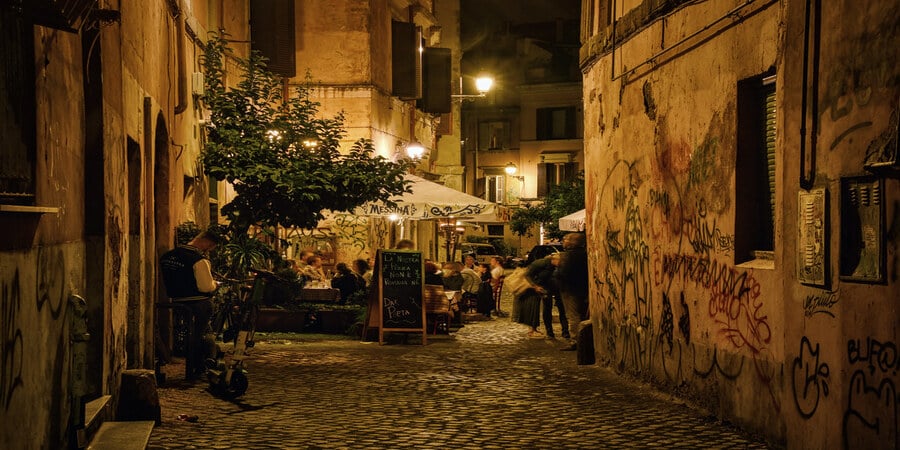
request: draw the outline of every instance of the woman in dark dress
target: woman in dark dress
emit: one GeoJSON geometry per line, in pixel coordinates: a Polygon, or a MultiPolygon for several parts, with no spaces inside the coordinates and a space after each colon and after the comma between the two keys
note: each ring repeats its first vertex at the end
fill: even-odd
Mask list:
{"type": "Polygon", "coordinates": [[[363,279],[352,271],[345,263],[341,262],[336,265],[337,274],[331,281],[331,286],[336,289],[340,290],[341,294],[341,305],[350,302],[352,297],[359,291],[365,291],[365,283],[363,279]]]}
{"type": "Polygon", "coordinates": [[[484,263],[476,265],[476,272],[478,272],[482,279],[477,296],[477,302],[476,311],[489,318],[491,317],[491,313],[494,309],[496,304],[493,293],[493,287],[491,283],[491,278],[492,278],[489,264],[484,263]]]}

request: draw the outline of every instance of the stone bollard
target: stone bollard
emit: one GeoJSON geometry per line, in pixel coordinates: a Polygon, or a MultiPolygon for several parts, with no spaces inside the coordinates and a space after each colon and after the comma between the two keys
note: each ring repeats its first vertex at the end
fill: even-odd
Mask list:
{"type": "Polygon", "coordinates": [[[579,323],[579,330],[577,340],[577,365],[590,365],[595,364],[595,358],[592,321],[586,320],[579,323]]]}
{"type": "Polygon", "coordinates": [[[137,369],[130,369],[122,372],[117,415],[117,420],[125,421],[152,420],[159,426],[161,417],[160,404],[157,389],[155,374],[153,370],[137,369]]]}

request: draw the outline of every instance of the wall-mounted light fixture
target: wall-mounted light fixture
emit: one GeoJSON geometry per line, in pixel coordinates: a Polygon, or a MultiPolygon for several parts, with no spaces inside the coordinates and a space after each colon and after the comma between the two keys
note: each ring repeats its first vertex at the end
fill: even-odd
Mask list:
{"type": "Polygon", "coordinates": [[[414,141],[406,145],[406,151],[407,155],[410,159],[417,160],[421,159],[425,153],[425,149],[423,145],[415,141],[414,141]]]}
{"type": "Polygon", "coordinates": [[[462,94],[463,90],[463,86],[462,77],[459,78],[459,90],[460,94],[455,95],[451,95],[451,99],[459,101],[463,101],[467,99],[472,99],[485,97],[493,85],[493,78],[486,75],[479,75],[475,81],[475,86],[478,94],[462,94]]]}
{"type": "Polygon", "coordinates": [[[507,175],[517,179],[521,181],[524,181],[524,176],[516,176],[515,174],[517,171],[517,167],[514,163],[510,162],[504,167],[504,170],[507,175]]]}

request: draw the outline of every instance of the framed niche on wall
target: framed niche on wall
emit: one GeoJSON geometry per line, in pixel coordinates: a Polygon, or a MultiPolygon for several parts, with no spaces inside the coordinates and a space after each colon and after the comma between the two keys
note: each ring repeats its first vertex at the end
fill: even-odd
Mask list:
{"type": "Polygon", "coordinates": [[[881,283],[885,281],[885,256],[884,219],[885,211],[883,195],[883,180],[874,176],[859,176],[857,177],[842,177],[840,183],[841,196],[840,203],[840,245],[839,272],[841,280],[871,283],[881,283]]]}

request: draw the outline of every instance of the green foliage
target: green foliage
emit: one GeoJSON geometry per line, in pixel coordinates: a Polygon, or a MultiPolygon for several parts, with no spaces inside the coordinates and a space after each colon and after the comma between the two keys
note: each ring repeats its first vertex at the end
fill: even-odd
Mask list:
{"type": "Polygon", "coordinates": [[[319,104],[309,99],[309,85],[298,87],[296,94],[285,101],[281,79],[266,70],[265,59],[254,51],[248,59],[236,58],[222,36],[213,35],[206,44],[203,60],[206,77],[205,93],[202,99],[211,112],[211,121],[207,128],[208,138],[201,157],[205,173],[214,178],[232,183],[236,197],[221,209],[234,229],[245,232],[252,224],[268,228],[277,225],[313,229],[323,217],[322,210],[349,211],[369,201],[383,201],[391,205],[390,198],[411,190],[402,177],[408,168],[407,162],[393,162],[374,154],[372,141],[359,140],[343,155],[339,150],[339,143],[344,134],[342,113],[331,119],[317,117],[319,104]],[[230,88],[225,85],[225,60],[237,62],[240,71],[238,84],[230,88]],[[315,148],[305,148],[302,142],[313,137],[319,142],[315,148]]]}
{"type": "Polygon", "coordinates": [[[191,241],[196,236],[203,230],[193,221],[190,221],[179,224],[175,229],[175,245],[184,245],[191,241]]]}
{"type": "Polygon", "coordinates": [[[531,236],[536,226],[543,225],[546,237],[550,239],[560,239],[569,232],[559,230],[558,222],[560,218],[585,208],[585,189],[583,173],[580,173],[577,177],[570,181],[552,187],[549,193],[542,203],[537,205],[529,205],[514,211],[510,220],[511,230],[519,236],[531,236]]]}

